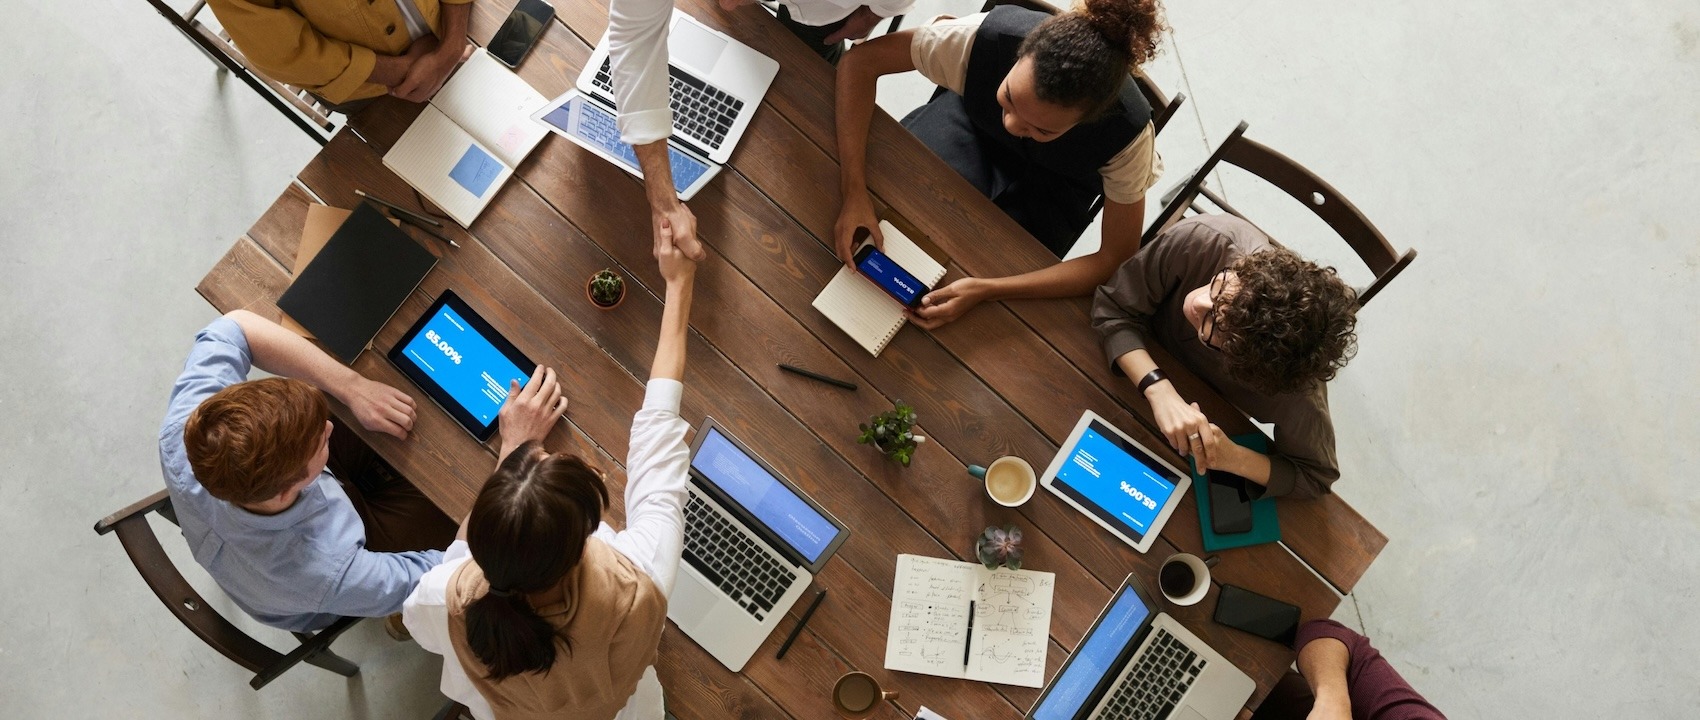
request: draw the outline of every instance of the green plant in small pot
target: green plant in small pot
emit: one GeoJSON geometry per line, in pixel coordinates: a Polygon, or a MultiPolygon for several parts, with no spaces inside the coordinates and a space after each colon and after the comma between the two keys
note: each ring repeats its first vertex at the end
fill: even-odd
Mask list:
{"type": "Polygon", "coordinates": [[[1012,524],[1001,528],[994,526],[988,526],[977,539],[975,549],[978,560],[988,569],[994,570],[1000,567],[1006,567],[1012,570],[1020,570],[1022,563],[1022,531],[1012,524]]]}
{"type": "Polygon", "coordinates": [[[586,289],[587,297],[596,307],[606,310],[610,310],[618,306],[623,300],[625,293],[625,283],[622,277],[610,269],[604,269],[594,274],[587,282],[586,289]]]}
{"type": "Polygon", "coordinates": [[[913,408],[897,399],[893,410],[882,412],[873,416],[868,423],[859,424],[860,434],[858,444],[872,444],[884,454],[906,467],[910,465],[915,449],[927,439],[923,436],[914,434],[913,429],[917,417],[913,408]]]}

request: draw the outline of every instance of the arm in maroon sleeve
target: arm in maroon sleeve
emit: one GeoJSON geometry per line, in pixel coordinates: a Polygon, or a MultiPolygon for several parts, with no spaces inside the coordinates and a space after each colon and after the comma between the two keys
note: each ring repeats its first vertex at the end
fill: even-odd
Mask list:
{"type": "Polygon", "coordinates": [[[1299,667],[1316,696],[1316,704],[1319,711],[1335,695],[1342,684],[1348,695],[1352,720],[1445,720],[1444,715],[1415,691],[1370,643],[1367,638],[1332,620],[1315,620],[1300,628],[1295,644],[1299,652],[1299,667]]]}

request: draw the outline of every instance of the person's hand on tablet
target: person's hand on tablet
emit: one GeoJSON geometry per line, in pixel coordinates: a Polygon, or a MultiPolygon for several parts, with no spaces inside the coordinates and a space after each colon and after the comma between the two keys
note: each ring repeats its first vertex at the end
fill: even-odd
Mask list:
{"type": "Polygon", "coordinates": [[[523,388],[515,381],[511,381],[507,400],[498,413],[502,445],[498,462],[516,448],[527,441],[542,442],[557,420],[564,416],[568,403],[553,369],[538,365],[523,388]]]}
{"type": "Polygon", "coordinates": [[[415,403],[409,395],[393,387],[356,375],[350,386],[337,393],[337,397],[351,409],[362,427],[370,431],[381,432],[405,440],[413,425],[416,415],[415,403]]]}

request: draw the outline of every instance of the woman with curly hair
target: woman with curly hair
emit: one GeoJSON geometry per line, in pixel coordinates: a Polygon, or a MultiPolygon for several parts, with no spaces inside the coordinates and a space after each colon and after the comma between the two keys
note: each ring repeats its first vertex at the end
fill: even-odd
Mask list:
{"type": "Polygon", "coordinates": [[[1330,268],[1322,268],[1277,245],[1253,224],[1232,215],[1199,216],[1177,223],[1129,260],[1096,294],[1092,315],[1113,370],[1135,380],[1137,389],[1149,402],[1161,431],[1178,452],[1192,456],[1200,472],[1213,468],[1247,477],[1253,495],[1312,497],[1327,493],[1339,474],[1325,385],[1355,354],[1356,293],[1330,268]],[[1275,426],[1271,455],[1265,455],[1234,444],[1200,410],[1177,392],[1145,348],[1155,341],[1247,415],[1275,426]]]}
{"type": "Polygon", "coordinates": [[[913,315],[917,324],[930,329],[952,320],[986,300],[1084,296],[1107,278],[1138,249],[1144,217],[1144,196],[1160,173],[1149,106],[1129,75],[1156,53],[1163,25],[1157,0],[1088,0],[1060,16],[1008,5],[964,18],[949,18],[874,39],[845,54],[837,73],[836,119],[843,202],[834,233],[837,254],[851,264],[857,230],[867,230],[876,244],[883,242],[865,180],[866,147],[877,77],[916,69],[941,87],[929,102],[904,119],[903,125],[1061,259],[1093,219],[1092,206],[1101,195],[1105,200],[1103,244],[1098,252],[1024,275],[996,278],[962,278],[928,294],[913,315]]]}

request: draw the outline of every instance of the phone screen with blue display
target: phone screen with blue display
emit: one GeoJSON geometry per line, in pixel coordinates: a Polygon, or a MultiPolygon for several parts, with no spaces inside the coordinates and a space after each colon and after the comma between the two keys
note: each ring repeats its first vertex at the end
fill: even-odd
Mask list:
{"type": "Polygon", "coordinates": [[[931,288],[900,266],[870,243],[860,247],[854,258],[856,269],[906,307],[916,307],[931,288]]]}

